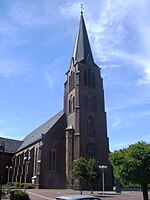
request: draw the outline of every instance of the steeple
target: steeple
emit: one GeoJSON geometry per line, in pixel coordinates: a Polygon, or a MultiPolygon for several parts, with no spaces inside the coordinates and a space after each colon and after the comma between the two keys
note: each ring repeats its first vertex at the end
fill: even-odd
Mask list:
{"type": "MultiPolygon", "coordinates": [[[[66,74],[66,81],[64,85],[64,111],[66,119],[66,127],[65,131],[66,141],[65,140],[66,154],[65,159],[67,186],[69,188],[77,188],[80,182],[73,181],[71,176],[70,171],[72,171],[72,166],[73,160],[77,159],[81,157],[88,159],[95,158],[98,162],[108,166],[106,173],[107,173],[106,180],[106,188],[111,188],[112,184],[112,169],[108,161],[109,153],[109,143],[107,135],[107,122],[106,118],[105,105],[103,84],[103,80],[101,76],[100,69],[94,61],[88,37],[83,15],[83,8],[81,5],[81,13],[79,26],[75,42],[74,52],[73,53],[69,69],[66,74]]],[[[97,184],[97,189],[103,187],[99,184],[97,184]]],[[[98,182],[96,183],[100,183],[100,176],[98,182]]]]}
{"type": "Polygon", "coordinates": [[[73,56],[75,63],[80,62],[86,60],[88,56],[90,57],[92,62],[94,62],[92,53],[89,41],[87,32],[83,16],[83,12],[81,12],[79,27],[77,35],[74,49],[73,56]]]}

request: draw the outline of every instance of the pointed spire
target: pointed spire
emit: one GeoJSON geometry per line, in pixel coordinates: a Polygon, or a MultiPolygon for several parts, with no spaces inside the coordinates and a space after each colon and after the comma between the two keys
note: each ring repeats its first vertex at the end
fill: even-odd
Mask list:
{"type": "Polygon", "coordinates": [[[86,28],[83,16],[83,7],[81,7],[81,13],[79,27],[77,35],[74,49],[73,56],[75,63],[85,60],[90,56],[91,60],[94,62],[92,53],[88,37],[86,28]]]}

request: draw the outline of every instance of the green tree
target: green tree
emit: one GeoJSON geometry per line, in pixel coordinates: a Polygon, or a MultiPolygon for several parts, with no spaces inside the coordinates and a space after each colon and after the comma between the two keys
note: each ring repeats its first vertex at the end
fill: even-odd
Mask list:
{"type": "Polygon", "coordinates": [[[82,187],[84,183],[86,183],[90,185],[91,193],[93,193],[93,186],[99,174],[99,169],[98,162],[94,159],[90,159],[88,160],[82,157],[79,158],[75,160],[74,159],[73,165],[72,176],[74,180],[78,180],[80,184],[80,191],[82,195],[82,187]]]}
{"type": "Polygon", "coordinates": [[[80,192],[82,195],[82,186],[84,182],[85,182],[87,177],[86,178],[87,174],[87,160],[85,158],[81,157],[79,159],[75,159],[73,163],[72,177],[76,182],[76,180],[79,181],[80,185],[80,192]]]}
{"type": "Polygon", "coordinates": [[[143,198],[144,200],[148,200],[148,185],[150,182],[150,144],[142,141],[131,145],[127,148],[121,149],[112,153],[110,153],[109,159],[111,164],[112,164],[114,170],[114,174],[117,180],[118,178],[122,183],[127,184],[131,183],[132,184],[140,184],[142,189],[143,194],[143,198]]]}
{"type": "Polygon", "coordinates": [[[94,159],[90,159],[88,160],[87,171],[87,178],[86,180],[90,187],[91,191],[92,195],[93,193],[93,187],[97,178],[99,177],[99,166],[98,162],[94,159]]]}

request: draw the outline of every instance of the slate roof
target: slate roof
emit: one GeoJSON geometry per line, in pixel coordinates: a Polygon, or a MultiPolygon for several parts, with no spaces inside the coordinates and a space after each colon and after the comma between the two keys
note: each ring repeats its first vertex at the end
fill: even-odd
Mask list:
{"type": "Polygon", "coordinates": [[[81,13],[79,27],[77,35],[74,49],[73,56],[75,63],[78,62],[80,62],[86,59],[87,59],[88,56],[90,56],[92,61],[94,62],[92,53],[89,41],[87,32],[83,16],[82,11],[81,13]]]}
{"type": "Polygon", "coordinates": [[[32,132],[26,136],[23,140],[23,142],[21,146],[19,147],[17,151],[19,151],[25,148],[38,141],[42,139],[42,135],[47,133],[59,119],[63,116],[64,112],[62,111],[61,111],[47,121],[40,126],[32,132]]]}
{"type": "Polygon", "coordinates": [[[0,146],[3,141],[5,145],[5,153],[10,153],[14,154],[19,147],[22,143],[22,141],[11,139],[0,137],[0,146]]]}

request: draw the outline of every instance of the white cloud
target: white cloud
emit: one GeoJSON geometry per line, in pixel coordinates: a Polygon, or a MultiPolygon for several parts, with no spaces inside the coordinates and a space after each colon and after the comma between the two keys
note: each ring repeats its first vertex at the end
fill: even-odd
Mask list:
{"type": "Polygon", "coordinates": [[[10,23],[8,23],[6,19],[4,20],[1,19],[0,22],[1,23],[0,30],[0,34],[6,34],[11,32],[11,33],[18,30],[18,28],[17,28],[13,25],[10,23]]]}
{"type": "Polygon", "coordinates": [[[140,79],[138,81],[139,84],[142,85],[143,85],[147,84],[145,85],[149,84],[150,86],[150,61],[148,61],[148,65],[144,67],[144,75],[146,76],[144,76],[140,79]]]}
{"type": "Polygon", "coordinates": [[[0,128],[0,136],[6,138],[11,138],[15,137],[16,133],[15,135],[16,131],[16,129],[7,127],[3,128],[0,128]]]}
{"type": "Polygon", "coordinates": [[[24,27],[25,26],[29,26],[33,28],[33,26],[39,26],[51,24],[56,19],[51,17],[53,16],[54,18],[54,14],[53,3],[46,0],[41,1],[43,2],[37,0],[36,3],[33,1],[16,1],[11,4],[10,3],[9,16],[13,22],[14,23],[21,26],[23,29],[24,27]]]}
{"type": "MultiPolygon", "coordinates": [[[[96,12],[97,13],[98,13],[102,6],[103,2],[103,1],[100,2],[99,0],[95,0],[94,3],[89,1],[88,2],[87,4],[87,0],[77,1],[79,0],[76,0],[72,1],[68,1],[64,4],[60,6],[59,7],[59,11],[60,13],[64,18],[71,19],[72,22],[72,19],[76,19],[79,18],[81,11],[81,5],[82,3],[82,8],[83,14],[88,20],[94,17],[96,12]]],[[[97,19],[97,14],[96,17],[97,19]]]]}
{"type": "Polygon", "coordinates": [[[115,3],[111,0],[107,0],[102,10],[96,20],[91,19],[87,21],[87,25],[92,41],[97,60],[99,64],[105,65],[105,62],[108,67],[113,65],[117,65],[121,66],[128,62],[127,68],[131,68],[129,69],[135,71],[135,67],[137,67],[137,72],[138,74],[140,69],[141,76],[143,76],[139,83],[149,84],[150,52],[150,44],[149,40],[150,28],[149,16],[150,10],[149,11],[150,6],[148,6],[148,0],[145,0],[141,2],[137,0],[128,0],[124,2],[120,0],[116,0],[115,3]]]}
{"type": "Polygon", "coordinates": [[[1,12],[0,25],[1,23],[0,30],[0,54],[4,52],[4,51],[8,52],[8,49],[13,47],[13,48],[29,42],[32,37],[33,40],[33,30],[41,32],[41,26],[49,26],[49,28],[52,23],[54,25],[59,16],[56,15],[55,7],[57,7],[57,3],[47,0],[36,0],[36,2],[33,0],[19,1],[21,0],[16,0],[12,1],[9,1],[6,5],[4,12],[1,12]]]}
{"type": "MultiPolygon", "coordinates": [[[[130,4],[127,0],[127,2],[122,4],[122,1],[118,1],[114,4],[115,3],[109,0],[105,2],[107,3],[106,4],[101,15],[100,14],[99,20],[96,21],[94,25],[96,28],[97,21],[99,25],[96,29],[91,28],[91,31],[93,36],[95,40],[95,45],[98,55],[102,57],[104,53],[104,58],[102,59],[109,59],[110,56],[113,51],[119,49],[117,50],[123,49],[131,51],[129,50],[133,47],[128,43],[130,43],[133,45],[137,44],[135,43],[136,41],[133,43],[131,36],[133,35],[133,31],[135,32],[134,35],[138,40],[139,38],[138,28],[136,30],[135,19],[137,23],[137,20],[133,13],[132,15],[129,11],[131,2],[130,4]],[[127,44],[129,49],[125,49],[127,44]],[[130,19],[131,17],[133,20],[132,22],[130,19]],[[132,30],[132,34],[130,34],[131,32],[132,30]]],[[[133,0],[131,1],[133,4],[133,0]]],[[[134,40],[136,39],[135,37],[134,40]]]]}
{"type": "Polygon", "coordinates": [[[135,136],[131,135],[133,136],[130,135],[130,137],[127,133],[127,139],[124,135],[124,137],[120,137],[118,140],[118,141],[113,139],[112,137],[111,146],[111,151],[117,150],[120,149],[126,148],[130,145],[137,143],[139,141],[144,141],[148,143],[150,142],[150,134],[141,135],[143,134],[139,135],[141,136],[136,137],[136,134],[135,136]]]}
{"type": "Polygon", "coordinates": [[[143,141],[145,141],[149,143],[150,143],[150,134],[146,134],[144,137],[143,141]]]}
{"type": "Polygon", "coordinates": [[[22,119],[16,118],[12,119],[0,119],[0,136],[3,137],[7,138],[11,138],[15,136],[16,130],[13,126],[13,125],[11,126],[10,124],[13,124],[21,120],[22,119]],[[9,123],[9,127],[8,126],[9,123]]]}
{"type": "Polygon", "coordinates": [[[0,119],[0,123],[1,125],[8,124],[10,122],[16,122],[21,120],[18,118],[14,118],[16,119],[0,119]]]}
{"type": "Polygon", "coordinates": [[[119,128],[121,125],[122,121],[120,117],[116,116],[114,118],[113,116],[112,123],[111,124],[112,128],[119,128]]]}
{"type": "Polygon", "coordinates": [[[150,110],[145,110],[147,111],[143,111],[141,114],[142,117],[149,117],[150,115],[150,110]]]}
{"type": "Polygon", "coordinates": [[[61,58],[56,59],[51,63],[47,65],[44,66],[44,78],[48,84],[49,88],[52,89],[54,88],[54,85],[56,89],[57,87],[56,85],[59,83],[60,79],[63,83],[64,82],[64,78],[66,77],[62,76],[62,74],[65,74],[65,68],[59,66],[64,66],[63,65],[65,62],[65,58],[63,57],[59,57],[61,58]],[[59,67],[59,70],[56,71],[55,69],[57,68],[59,67]]]}
{"type": "Polygon", "coordinates": [[[0,30],[0,52],[1,50],[0,54],[4,53],[4,51],[8,52],[8,48],[13,47],[19,46],[28,42],[28,39],[23,37],[22,36],[22,30],[18,27],[15,26],[5,19],[6,20],[0,20],[0,25],[1,23],[0,30]]]}
{"type": "Polygon", "coordinates": [[[150,58],[145,55],[139,54],[135,54],[129,53],[125,51],[117,50],[119,51],[113,51],[112,55],[122,59],[122,63],[127,62],[125,61],[129,61],[130,65],[125,67],[128,68],[130,67],[131,70],[136,69],[136,73],[137,73],[142,77],[138,79],[137,80],[136,82],[140,85],[146,84],[150,84],[150,58]]]}
{"type": "Polygon", "coordinates": [[[135,125],[138,118],[137,115],[137,113],[135,114],[131,112],[132,113],[127,113],[122,111],[118,113],[114,112],[113,113],[108,119],[109,123],[109,126],[111,130],[117,130],[121,129],[121,130],[135,125]]]}
{"type": "MultiPolygon", "coordinates": [[[[56,13],[58,8],[57,4],[59,4],[59,0],[58,2],[54,2],[47,0],[36,0],[36,2],[33,0],[19,1],[21,0],[16,0],[12,1],[9,1],[5,6],[5,7],[4,11],[0,13],[1,14],[0,21],[1,26],[0,27],[0,55],[12,54],[16,51],[18,47],[23,46],[26,51],[27,45],[30,48],[37,38],[41,36],[42,39],[42,34],[46,35],[46,32],[51,31],[53,29],[51,25],[55,26],[56,22],[60,23],[61,19],[59,14],[58,12],[58,16],[56,13]],[[43,32],[44,28],[46,29],[45,33],[43,32]]],[[[43,41],[46,43],[45,40],[50,40],[51,36],[49,38],[45,37],[44,36],[40,43],[41,45],[43,41]]]]}
{"type": "Polygon", "coordinates": [[[28,72],[32,70],[29,67],[25,66],[22,64],[18,62],[12,61],[8,61],[0,60],[0,76],[2,76],[6,78],[7,78],[11,76],[16,76],[26,74],[28,72]]]}
{"type": "Polygon", "coordinates": [[[125,141],[119,142],[117,143],[112,141],[111,150],[112,151],[124,148],[127,148],[129,145],[134,143],[135,142],[129,141],[125,141]]]}
{"type": "Polygon", "coordinates": [[[47,82],[50,89],[53,88],[54,84],[54,77],[51,72],[50,74],[47,70],[45,73],[45,79],[47,82]]]}
{"type": "Polygon", "coordinates": [[[81,6],[81,2],[79,1],[77,1],[73,3],[72,2],[68,2],[64,5],[59,7],[59,9],[60,13],[64,16],[62,17],[68,18],[72,17],[73,18],[77,18],[77,15],[78,17],[81,9],[80,6],[81,6]]]}

